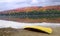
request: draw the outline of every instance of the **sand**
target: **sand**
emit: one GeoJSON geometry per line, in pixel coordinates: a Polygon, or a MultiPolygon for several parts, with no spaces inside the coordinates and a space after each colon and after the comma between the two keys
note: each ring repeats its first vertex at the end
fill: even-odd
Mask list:
{"type": "Polygon", "coordinates": [[[54,27],[56,28],[51,28],[53,29],[53,33],[49,34],[44,33],[40,32],[31,31],[24,29],[19,29],[7,28],[1,28],[0,31],[0,36],[60,36],[60,27],[54,27]]]}

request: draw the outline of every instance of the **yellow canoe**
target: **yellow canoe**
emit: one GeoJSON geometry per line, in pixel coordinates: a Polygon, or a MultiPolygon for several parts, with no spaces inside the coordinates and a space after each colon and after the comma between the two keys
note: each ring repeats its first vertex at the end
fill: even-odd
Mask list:
{"type": "Polygon", "coordinates": [[[39,30],[50,34],[52,33],[52,29],[50,28],[39,26],[25,26],[25,28],[31,28],[39,30]]]}

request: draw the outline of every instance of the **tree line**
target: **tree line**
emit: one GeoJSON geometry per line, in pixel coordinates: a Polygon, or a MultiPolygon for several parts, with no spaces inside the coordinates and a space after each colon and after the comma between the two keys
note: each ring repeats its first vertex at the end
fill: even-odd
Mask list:
{"type": "Polygon", "coordinates": [[[38,11],[32,10],[34,11],[26,12],[20,12],[16,13],[18,12],[6,14],[0,14],[0,16],[6,16],[16,18],[36,18],[34,19],[39,18],[55,18],[60,17],[60,11],[58,10],[50,10],[42,11],[38,11]]]}

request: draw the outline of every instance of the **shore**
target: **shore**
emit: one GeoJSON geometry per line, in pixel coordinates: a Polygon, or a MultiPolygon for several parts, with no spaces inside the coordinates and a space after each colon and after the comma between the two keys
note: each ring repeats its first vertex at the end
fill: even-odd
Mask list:
{"type": "Polygon", "coordinates": [[[25,22],[30,23],[39,23],[43,22],[52,23],[60,23],[60,18],[54,18],[48,19],[50,18],[46,19],[48,18],[36,19],[31,19],[25,18],[27,19],[21,18],[0,18],[0,20],[5,20],[12,21],[21,22],[25,23],[23,22],[27,23],[25,22]]]}
{"type": "Polygon", "coordinates": [[[9,28],[1,28],[0,31],[0,36],[60,36],[60,32],[58,31],[60,31],[60,27],[53,27],[55,28],[51,28],[53,29],[53,33],[49,34],[44,33],[40,32],[36,32],[23,29],[19,29],[9,28]]]}

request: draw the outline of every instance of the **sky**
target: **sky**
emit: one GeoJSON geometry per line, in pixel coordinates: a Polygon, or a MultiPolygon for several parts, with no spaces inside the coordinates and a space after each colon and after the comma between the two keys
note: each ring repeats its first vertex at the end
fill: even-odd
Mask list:
{"type": "Polygon", "coordinates": [[[35,6],[42,6],[55,5],[60,5],[60,0],[0,0],[0,11],[8,10],[18,8],[24,7],[35,6]]]}

